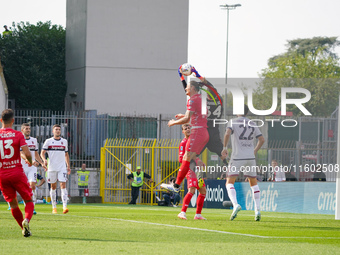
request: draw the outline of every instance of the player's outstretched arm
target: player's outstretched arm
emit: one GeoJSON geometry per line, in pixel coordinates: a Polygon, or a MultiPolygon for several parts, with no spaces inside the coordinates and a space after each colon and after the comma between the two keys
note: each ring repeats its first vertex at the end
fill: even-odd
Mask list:
{"type": "Polygon", "coordinates": [[[196,77],[200,79],[202,81],[204,79],[206,79],[200,75],[194,66],[193,65],[191,69],[192,73],[194,73],[196,77]]]}
{"type": "Polygon", "coordinates": [[[178,69],[178,73],[180,77],[184,90],[186,89],[187,85],[187,84],[181,70],[182,64],[178,69]]]}
{"type": "Polygon", "coordinates": [[[180,114],[182,113],[175,115],[176,120],[177,119],[180,119],[184,117],[186,115],[184,114],[180,114]]]}
{"type": "Polygon", "coordinates": [[[223,105],[223,102],[221,96],[217,91],[217,90],[214,86],[214,85],[209,82],[205,77],[202,77],[200,78],[202,83],[208,88],[208,90],[211,94],[217,101],[217,99],[219,100],[221,105],[223,105]]]}
{"type": "MultiPolygon", "coordinates": [[[[184,90],[186,89],[187,85],[186,81],[185,80],[184,76],[182,72],[182,64],[178,69],[178,73],[180,77],[184,90]]],[[[202,81],[206,80],[205,79],[205,78],[201,76],[195,68],[193,65],[191,68],[191,73],[194,73],[196,77],[200,79],[202,81]]]]}
{"type": "Polygon", "coordinates": [[[208,81],[205,77],[201,77],[201,82],[205,85],[206,85],[209,91],[215,93],[216,89],[213,84],[208,81]]]}
{"type": "Polygon", "coordinates": [[[190,121],[191,115],[194,113],[191,111],[187,110],[184,116],[184,117],[181,118],[176,120],[173,119],[168,122],[168,126],[170,127],[174,125],[179,125],[188,123],[190,121]]]}

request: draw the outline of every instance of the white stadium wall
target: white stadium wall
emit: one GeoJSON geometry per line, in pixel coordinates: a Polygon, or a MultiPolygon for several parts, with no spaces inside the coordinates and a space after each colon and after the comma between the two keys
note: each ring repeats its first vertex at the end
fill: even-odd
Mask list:
{"type": "Polygon", "coordinates": [[[186,98],[177,71],[178,66],[187,61],[188,35],[188,0],[115,0],[67,0],[66,61],[67,67],[66,74],[68,85],[68,90],[66,100],[66,110],[73,110],[81,109],[90,110],[94,109],[102,113],[153,114],[157,113],[172,114],[186,111],[186,98]]]}

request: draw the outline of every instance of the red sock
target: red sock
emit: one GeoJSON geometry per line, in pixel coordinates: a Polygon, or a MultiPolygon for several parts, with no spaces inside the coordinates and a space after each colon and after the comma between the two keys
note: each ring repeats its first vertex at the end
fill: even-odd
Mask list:
{"type": "Polygon", "coordinates": [[[13,216],[21,228],[22,228],[22,222],[24,219],[23,220],[23,215],[19,207],[15,208],[11,208],[11,211],[13,216]]]}
{"type": "Polygon", "coordinates": [[[27,202],[25,206],[25,218],[29,220],[30,221],[33,215],[34,205],[34,203],[32,202],[27,202]]]}
{"type": "Polygon", "coordinates": [[[190,161],[187,161],[183,160],[176,180],[176,184],[180,185],[184,179],[190,167],[190,161]]]}
{"type": "Polygon", "coordinates": [[[199,194],[198,198],[197,199],[197,205],[196,214],[201,214],[202,209],[204,204],[204,202],[206,195],[204,194],[199,194]]]}
{"type": "Polygon", "coordinates": [[[182,212],[186,212],[190,202],[193,196],[193,194],[189,192],[188,192],[184,198],[183,201],[182,210],[181,210],[182,212]]]}

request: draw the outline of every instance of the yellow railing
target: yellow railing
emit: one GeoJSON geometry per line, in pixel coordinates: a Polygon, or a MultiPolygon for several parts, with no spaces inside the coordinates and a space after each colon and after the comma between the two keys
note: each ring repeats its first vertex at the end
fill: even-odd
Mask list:
{"type": "Polygon", "coordinates": [[[175,177],[180,165],[178,161],[178,150],[180,139],[107,139],[104,146],[101,150],[101,179],[100,192],[103,203],[128,203],[131,198],[131,184],[126,176],[135,170],[139,165],[145,173],[149,174],[154,182],[150,182],[145,179],[137,203],[153,205],[156,204],[156,194],[162,200],[162,194],[159,185],[164,182],[168,182],[171,177],[175,177]]]}

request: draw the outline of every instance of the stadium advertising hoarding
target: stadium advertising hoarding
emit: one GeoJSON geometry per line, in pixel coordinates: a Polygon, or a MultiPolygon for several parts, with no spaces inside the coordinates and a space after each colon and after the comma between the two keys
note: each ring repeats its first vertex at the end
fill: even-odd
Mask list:
{"type": "MultiPolygon", "coordinates": [[[[261,199],[260,201],[261,211],[282,212],[317,214],[335,214],[336,198],[336,186],[334,182],[258,182],[261,192],[261,199]]],[[[229,200],[225,186],[225,180],[205,180],[207,192],[204,208],[223,208],[222,203],[224,201],[229,201],[229,200]]],[[[243,210],[254,210],[254,204],[251,190],[247,182],[236,182],[235,187],[237,191],[237,199],[243,210]]],[[[191,201],[190,207],[196,207],[197,190],[191,201]]],[[[186,183],[185,185],[185,193],[187,193],[186,183]]]]}

